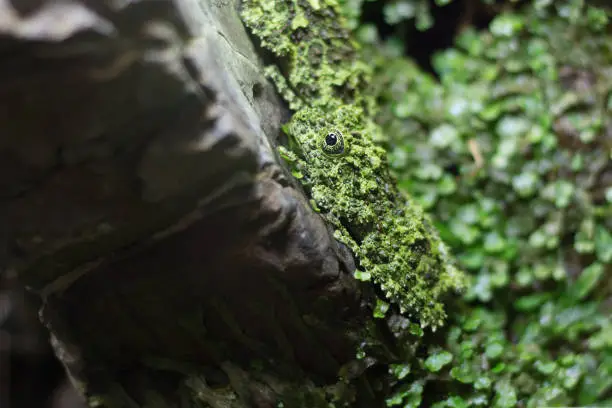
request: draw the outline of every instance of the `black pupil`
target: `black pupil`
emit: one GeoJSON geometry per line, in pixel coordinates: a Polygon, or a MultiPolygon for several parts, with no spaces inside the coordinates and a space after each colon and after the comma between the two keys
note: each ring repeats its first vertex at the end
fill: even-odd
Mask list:
{"type": "Polygon", "coordinates": [[[335,134],[331,133],[327,135],[325,139],[326,144],[330,146],[334,146],[337,142],[337,137],[335,134]]]}

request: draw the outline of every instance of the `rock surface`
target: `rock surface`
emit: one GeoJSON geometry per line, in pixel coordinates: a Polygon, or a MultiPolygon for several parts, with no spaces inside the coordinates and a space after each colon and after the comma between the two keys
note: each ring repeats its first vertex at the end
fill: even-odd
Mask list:
{"type": "Polygon", "coordinates": [[[168,402],[177,401],[180,386],[161,388],[153,372],[196,372],[211,386],[231,385],[243,406],[271,406],[270,391],[239,391],[238,373],[256,360],[271,368],[267,384],[311,378],[333,382],[340,365],[351,359],[362,311],[359,288],[352,277],[353,262],[349,254],[330,238],[330,232],[277,161],[273,146],[286,113],[262,73],[259,58],[239,18],[234,1],[159,0],[151,1],[8,1],[0,2],[0,101],[0,227],[0,267],[16,274],[25,285],[42,299],[41,319],[50,332],[54,349],[81,391],[119,406],[129,400],[143,406],[151,401],[150,388],[168,402]]]}

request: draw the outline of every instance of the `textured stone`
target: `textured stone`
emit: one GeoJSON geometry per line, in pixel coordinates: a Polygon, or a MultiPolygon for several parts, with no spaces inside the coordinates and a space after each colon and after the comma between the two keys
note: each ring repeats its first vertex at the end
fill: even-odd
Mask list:
{"type": "MultiPolygon", "coordinates": [[[[247,367],[256,360],[272,363],[269,383],[317,378],[333,381],[340,366],[352,358],[361,309],[359,288],[351,275],[354,267],[350,254],[330,238],[330,232],[277,162],[273,147],[285,112],[261,72],[260,62],[231,2],[165,1],[41,1],[0,3],[0,59],[0,205],[0,267],[17,273],[24,283],[44,300],[41,318],[51,334],[53,347],[80,389],[90,397],[118,402],[116,390],[120,386],[133,400],[143,401],[145,389],[153,387],[151,373],[161,367],[196,366],[211,385],[228,381],[228,364],[247,367]]],[[[264,406],[272,400],[267,390],[243,400],[245,406],[264,406]]],[[[179,398],[170,391],[162,398],[179,398]]]]}

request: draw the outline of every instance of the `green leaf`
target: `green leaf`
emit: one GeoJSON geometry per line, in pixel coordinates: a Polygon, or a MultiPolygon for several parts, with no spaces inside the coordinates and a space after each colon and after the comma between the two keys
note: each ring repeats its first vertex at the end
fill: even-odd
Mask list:
{"type": "Polygon", "coordinates": [[[523,265],[520,268],[516,275],[516,281],[520,286],[525,287],[533,283],[534,279],[533,269],[523,265]]]}
{"type": "Polygon", "coordinates": [[[523,116],[505,116],[496,124],[496,130],[502,140],[499,143],[498,150],[502,155],[507,156],[514,154],[519,150],[520,139],[531,127],[531,122],[523,116]]]}
{"type": "Polygon", "coordinates": [[[466,224],[472,225],[477,223],[479,219],[479,209],[477,205],[472,203],[473,204],[468,204],[463,206],[458,209],[457,214],[457,218],[464,222],[466,224]]]}
{"type": "Polygon", "coordinates": [[[317,205],[314,199],[310,199],[309,202],[311,206],[311,207],[315,212],[320,213],[321,211],[320,209],[317,205]]]}
{"type": "Polygon", "coordinates": [[[539,180],[537,174],[530,172],[526,172],[515,176],[512,179],[512,186],[517,193],[522,197],[527,197],[531,196],[536,192],[538,185],[539,180]]]}
{"type": "Polygon", "coordinates": [[[364,281],[369,281],[371,278],[371,274],[368,272],[357,270],[355,270],[354,275],[354,276],[357,280],[364,281]]]}
{"type": "Polygon", "coordinates": [[[377,299],[375,309],[373,315],[376,318],[384,318],[389,308],[389,304],[388,303],[381,300],[382,299],[377,299]]]}
{"type": "Polygon", "coordinates": [[[480,378],[480,373],[476,372],[470,365],[469,363],[465,362],[460,365],[461,366],[456,366],[451,369],[450,373],[451,377],[462,383],[467,384],[472,383],[478,378],[480,378]]]}
{"type": "Polygon", "coordinates": [[[524,312],[532,311],[538,308],[548,300],[550,299],[551,295],[550,293],[533,293],[535,294],[528,295],[521,297],[515,301],[514,306],[516,310],[524,312]]]}
{"type": "Polygon", "coordinates": [[[502,344],[497,342],[493,342],[495,343],[488,344],[485,350],[485,353],[489,359],[496,359],[500,357],[503,354],[504,348],[502,344]]]}
{"type": "Polygon", "coordinates": [[[582,272],[572,287],[574,296],[579,300],[583,299],[594,289],[601,278],[604,272],[604,268],[602,264],[595,262],[583,270],[582,272]]]}
{"type": "Polygon", "coordinates": [[[601,368],[585,375],[581,384],[578,400],[579,407],[592,404],[598,401],[604,394],[612,389],[612,376],[610,373],[612,369],[611,364],[608,359],[607,364],[603,363],[601,368]]]}
{"type": "Polygon", "coordinates": [[[402,405],[402,408],[418,408],[421,404],[423,388],[423,382],[417,381],[409,385],[405,384],[394,394],[389,398],[387,398],[385,402],[388,407],[402,405]]]}
{"type": "Polygon", "coordinates": [[[386,4],[383,9],[384,18],[386,23],[393,25],[398,23],[406,19],[413,18],[416,14],[416,10],[415,5],[408,1],[398,1],[392,3],[386,4]]]}
{"type": "Polygon", "coordinates": [[[548,375],[552,374],[556,369],[557,367],[556,363],[552,361],[548,362],[543,362],[539,360],[535,362],[534,366],[536,370],[543,374],[548,375]]]}
{"type": "Polygon", "coordinates": [[[488,389],[491,387],[491,383],[492,383],[490,378],[484,376],[480,376],[475,382],[474,384],[474,388],[478,390],[488,389]]]}
{"type": "Polygon", "coordinates": [[[415,26],[419,31],[423,31],[427,30],[433,26],[433,18],[430,13],[428,9],[424,8],[421,8],[418,13],[415,26]]]}
{"type": "Polygon", "coordinates": [[[411,366],[408,364],[392,364],[390,367],[391,372],[393,373],[396,378],[401,380],[402,379],[406,377],[411,371],[411,366]]]}
{"type": "Polygon", "coordinates": [[[587,17],[590,27],[596,30],[601,30],[608,26],[609,21],[609,17],[605,9],[595,7],[588,4],[587,9],[587,17]]]}
{"type": "Polygon", "coordinates": [[[491,277],[491,286],[499,288],[506,286],[508,282],[509,278],[509,272],[508,274],[509,267],[508,263],[507,263],[502,260],[494,260],[490,266],[492,274],[491,277]]]}
{"type": "Polygon", "coordinates": [[[567,181],[563,180],[560,180],[555,183],[555,205],[559,208],[564,208],[568,206],[575,191],[574,185],[567,181]]]}
{"type": "Polygon", "coordinates": [[[595,247],[593,241],[587,237],[580,230],[575,236],[574,247],[578,253],[584,254],[585,253],[592,253],[595,247]]]}
{"type": "Polygon", "coordinates": [[[518,401],[516,391],[508,379],[504,379],[499,381],[495,384],[495,388],[496,394],[493,406],[496,408],[508,408],[515,407],[518,401]]]}
{"type": "Polygon", "coordinates": [[[470,405],[462,398],[458,396],[453,396],[448,398],[445,402],[446,402],[446,407],[451,408],[468,408],[470,405]]]}
{"type": "Polygon", "coordinates": [[[595,350],[602,349],[607,347],[612,349],[612,324],[609,324],[601,329],[598,333],[594,334],[588,341],[588,344],[590,348],[595,350]]]}
{"type": "Polygon", "coordinates": [[[425,163],[415,171],[415,176],[423,180],[437,180],[441,177],[443,173],[443,169],[439,165],[432,163],[425,163]]]}
{"type": "Polygon", "coordinates": [[[480,236],[480,230],[477,228],[463,222],[458,219],[454,218],[450,223],[450,231],[460,240],[467,245],[474,243],[476,239],[480,236]]]}
{"type": "Polygon", "coordinates": [[[569,390],[574,389],[584,374],[583,370],[580,365],[576,364],[576,365],[560,370],[559,377],[562,381],[562,384],[564,388],[569,390]]]}
{"type": "Polygon", "coordinates": [[[595,247],[594,242],[595,221],[590,217],[583,220],[580,225],[578,231],[575,235],[574,240],[574,247],[578,253],[589,253],[593,252],[595,247]]]}
{"type": "Polygon", "coordinates": [[[423,383],[419,381],[411,384],[409,391],[405,394],[404,399],[404,404],[402,408],[417,408],[421,405],[423,389],[423,383]]]}
{"type": "Polygon", "coordinates": [[[457,188],[457,184],[454,177],[449,174],[444,174],[437,184],[437,190],[440,195],[447,196],[453,194],[457,188]]]}
{"type": "Polygon", "coordinates": [[[487,234],[484,239],[484,247],[487,252],[492,253],[496,253],[500,252],[504,250],[506,241],[496,230],[487,234]]]}
{"type": "Polygon", "coordinates": [[[424,335],[424,331],[422,327],[418,324],[414,323],[411,323],[409,327],[409,330],[410,334],[415,335],[413,336],[421,337],[424,335]]]}
{"type": "Polygon", "coordinates": [[[594,239],[595,243],[595,251],[600,261],[607,263],[612,262],[612,235],[604,226],[598,225],[595,230],[595,235],[594,239]]]}
{"type": "Polygon", "coordinates": [[[529,400],[528,406],[539,407],[565,407],[569,405],[570,401],[568,398],[567,394],[561,387],[547,383],[540,387],[529,400]]]}
{"type": "Polygon", "coordinates": [[[482,317],[478,310],[474,310],[469,317],[466,318],[463,323],[462,326],[465,331],[470,332],[476,331],[482,324],[483,322],[482,317]]]}
{"type": "Polygon", "coordinates": [[[492,288],[491,275],[487,273],[479,273],[476,277],[473,284],[468,288],[468,295],[476,297],[483,302],[487,302],[491,300],[492,296],[492,288]]]}
{"type": "Polygon", "coordinates": [[[580,153],[576,153],[573,157],[571,163],[571,169],[576,172],[581,170],[584,166],[584,158],[580,153]]]}
{"type": "Polygon", "coordinates": [[[513,37],[522,29],[524,24],[523,17],[513,14],[508,13],[504,14],[501,14],[491,22],[490,26],[490,30],[493,34],[497,36],[508,37],[513,37]]]}
{"type": "Polygon", "coordinates": [[[427,369],[432,372],[437,372],[443,367],[451,362],[453,358],[452,354],[449,352],[444,350],[442,351],[435,352],[429,356],[424,363],[427,369]]]}
{"type": "Polygon", "coordinates": [[[485,258],[485,254],[480,249],[476,248],[468,251],[462,254],[458,257],[464,267],[475,270],[479,269],[483,264],[485,258]]]}
{"type": "Polygon", "coordinates": [[[377,27],[373,24],[363,24],[357,29],[356,34],[357,39],[362,43],[369,44],[373,44],[378,43],[379,39],[377,27]]]}
{"type": "Polygon", "coordinates": [[[546,244],[548,237],[545,232],[545,231],[541,229],[536,229],[538,230],[533,231],[528,240],[529,245],[534,248],[543,248],[546,244]]]}
{"type": "Polygon", "coordinates": [[[512,182],[514,190],[521,196],[525,198],[531,196],[536,192],[538,185],[539,180],[537,174],[533,172],[525,172],[513,177],[512,182]]]}
{"type": "Polygon", "coordinates": [[[434,147],[441,148],[445,148],[449,146],[455,142],[459,139],[459,133],[455,127],[448,124],[443,124],[435,128],[431,133],[430,138],[430,142],[434,147]]]}

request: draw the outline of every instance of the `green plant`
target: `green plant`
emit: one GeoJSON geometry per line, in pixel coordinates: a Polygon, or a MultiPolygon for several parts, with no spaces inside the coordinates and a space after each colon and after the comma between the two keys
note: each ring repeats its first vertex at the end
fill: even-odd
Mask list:
{"type": "Polygon", "coordinates": [[[575,1],[534,1],[523,9],[500,14],[483,33],[467,28],[457,39],[456,47],[435,55],[434,64],[439,80],[423,72],[403,55],[396,37],[380,43],[370,25],[358,29],[361,40],[372,45],[363,51],[379,62],[375,77],[382,109],[378,119],[388,136],[391,162],[401,187],[416,197],[432,214],[439,230],[471,277],[471,285],[446,335],[444,351],[432,351],[422,364],[433,373],[426,379],[417,376],[410,387],[404,387],[389,405],[411,404],[417,392],[433,407],[610,405],[612,392],[612,322],[610,316],[612,256],[612,139],[608,129],[612,128],[612,38],[607,32],[609,15],[601,9],[575,1]]]}

